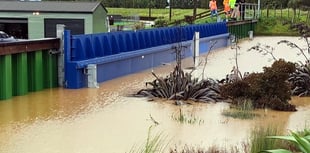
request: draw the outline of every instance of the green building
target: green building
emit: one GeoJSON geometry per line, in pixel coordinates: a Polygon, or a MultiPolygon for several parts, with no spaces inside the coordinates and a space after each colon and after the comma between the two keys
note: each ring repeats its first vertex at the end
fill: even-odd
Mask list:
{"type": "Polygon", "coordinates": [[[3,31],[17,38],[24,39],[34,39],[52,37],[56,37],[56,24],[64,24],[66,29],[71,30],[71,34],[85,34],[105,32],[107,31],[107,11],[101,2],[79,2],[57,1],[0,1],[0,31],[3,31]]]}

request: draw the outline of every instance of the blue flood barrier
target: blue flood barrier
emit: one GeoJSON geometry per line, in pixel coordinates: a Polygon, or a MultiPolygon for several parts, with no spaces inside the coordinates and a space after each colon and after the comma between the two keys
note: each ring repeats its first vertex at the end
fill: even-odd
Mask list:
{"type": "Polygon", "coordinates": [[[174,49],[179,41],[184,47],[184,57],[192,56],[190,51],[194,32],[200,32],[200,53],[206,53],[211,48],[209,48],[212,42],[217,41],[213,49],[227,46],[228,36],[228,31],[226,23],[213,23],[211,24],[190,25],[186,26],[158,28],[153,29],[136,31],[116,32],[95,34],[79,35],[71,35],[69,31],[65,31],[65,39],[64,43],[65,53],[65,79],[67,88],[81,88],[87,86],[87,75],[85,69],[89,64],[97,64],[97,81],[101,82],[125,75],[137,72],[160,65],[164,63],[175,61],[174,49]]]}

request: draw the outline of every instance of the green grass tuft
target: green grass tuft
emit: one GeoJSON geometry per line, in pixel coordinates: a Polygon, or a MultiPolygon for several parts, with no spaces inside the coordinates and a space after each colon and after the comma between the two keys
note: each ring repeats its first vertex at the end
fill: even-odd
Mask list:
{"type": "Polygon", "coordinates": [[[190,115],[185,114],[182,110],[183,109],[179,109],[179,112],[177,114],[173,114],[172,117],[172,119],[179,122],[179,123],[186,124],[199,124],[199,125],[204,123],[204,120],[200,119],[192,114],[190,115]]]}
{"type": "Polygon", "coordinates": [[[229,117],[241,119],[252,119],[256,117],[259,117],[259,114],[253,113],[254,108],[251,100],[240,100],[240,101],[236,106],[229,109],[223,110],[222,115],[229,117]]]}
{"type": "Polygon", "coordinates": [[[283,133],[281,132],[280,132],[279,128],[275,126],[270,126],[266,127],[257,127],[253,129],[250,138],[250,144],[251,146],[250,153],[257,153],[263,150],[268,150],[278,148],[281,144],[278,140],[272,139],[266,139],[267,136],[280,135],[283,133]]]}
{"type": "Polygon", "coordinates": [[[146,143],[142,145],[137,149],[136,147],[133,147],[129,153],[160,153],[165,151],[169,143],[167,143],[165,138],[162,133],[159,133],[155,135],[152,135],[151,131],[154,126],[150,126],[148,131],[147,140],[146,138],[146,143]]]}

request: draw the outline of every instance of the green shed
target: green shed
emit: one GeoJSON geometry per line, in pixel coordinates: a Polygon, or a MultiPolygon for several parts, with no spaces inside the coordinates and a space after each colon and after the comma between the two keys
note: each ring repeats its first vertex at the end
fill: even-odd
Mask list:
{"type": "Polygon", "coordinates": [[[85,34],[107,32],[107,10],[101,2],[79,2],[57,1],[0,1],[0,31],[3,31],[17,38],[24,39],[34,39],[52,37],[56,37],[56,24],[64,24],[66,29],[71,30],[71,34],[85,34]]]}

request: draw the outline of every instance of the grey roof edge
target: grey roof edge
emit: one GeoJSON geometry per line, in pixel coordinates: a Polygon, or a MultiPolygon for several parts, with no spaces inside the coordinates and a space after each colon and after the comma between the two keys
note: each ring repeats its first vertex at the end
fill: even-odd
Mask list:
{"type": "MultiPolygon", "coordinates": [[[[50,9],[52,7],[47,7],[48,9],[39,9],[42,7],[40,7],[37,10],[34,8],[29,7],[30,2],[31,3],[37,3],[41,6],[42,3],[46,3],[49,5],[48,3],[57,3],[57,1],[46,1],[34,2],[18,1],[12,2],[14,1],[6,1],[8,0],[2,1],[0,0],[0,3],[3,2],[15,3],[11,9],[0,9],[0,12],[31,12],[38,11],[48,13],[81,13],[85,14],[89,13],[93,13],[97,8],[102,7],[107,13],[108,11],[105,7],[102,2],[102,0],[94,2],[72,2],[66,1],[63,3],[82,3],[80,4],[87,3],[93,3],[93,7],[87,9],[87,6],[86,9],[76,10],[68,9],[70,10],[62,9],[50,9]],[[28,3],[27,7],[23,7],[27,9],[19,9],[19,5],[23,3],[28,3]],[[15,9],[14,10],[14,5],[17,8],[15,9]]],[[[92,5],[88,5],[88,7],[90,6],[92,5]]]]}
{"type": "Polygon", "coordinates": [[[102,0],[98,1],[98,2],[95,8],[94,9],[93,11],[92,9],[93,13],[95,10],[96,9],[97,9],[99,5],[103,7],[106,12],[108,13],[108,11],[105,6],[104,6],[102,2],[104,1],[102,0]]]}

